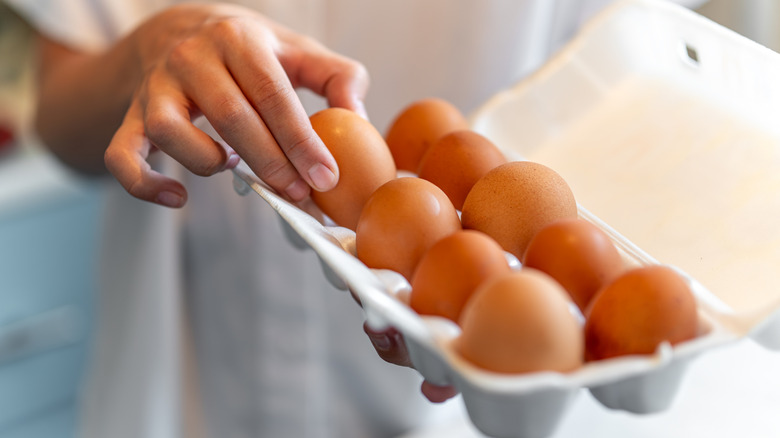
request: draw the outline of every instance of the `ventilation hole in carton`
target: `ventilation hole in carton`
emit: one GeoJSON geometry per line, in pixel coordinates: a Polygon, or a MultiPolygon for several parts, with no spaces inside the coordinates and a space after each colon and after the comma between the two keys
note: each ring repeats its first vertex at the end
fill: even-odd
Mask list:
{"type": "Polygon", "coordinates": [[[689,64],[693,66],[699,66],[699,56],[697,51],[694,47],[687,43],[683,43],[683,59],[689,64]]]}

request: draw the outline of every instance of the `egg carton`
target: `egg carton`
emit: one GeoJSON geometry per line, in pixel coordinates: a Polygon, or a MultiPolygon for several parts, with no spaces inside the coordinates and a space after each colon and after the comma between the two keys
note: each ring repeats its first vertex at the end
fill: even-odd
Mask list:
{"type": "MultiPolygon", "coordinates": [[[[408,305],[409,283],[393,271],[370,269],[355,257],[355,233],[334,224],[312,204],[294,207],[258,180],[244,164],[235,169],[235,189],[241,193],[255,192],[277,211],[291,244],[316,251],[327,279],[338,288],[352,290],[361,303],[368,324],[375,329],[393,326],[403,334],[416,371],[436,385],[454,385],[461,393],[472,423],[488,436],[542,438],[552,435],[574,398],[585,389],[606,407],[644,415],[669,409],[690,362],[713,349],[749,337],[769,349],[780,350],[780,231],[780,130],[774,122],[780,118],[780,56],[684,8],[663,1],[631,0],[615,3],[590,21],[576,37],[530,77],[491,98],[469,117],[474,130],[491,139],[511,160],[531,160],[550,166],[563,176],[574,191],[580,217],[597,225],[610,236],[627,265],[666,264],[675,268],[689,284],[699,305],[699,337],[677,345],[661,344],[653,355],[621,357],[589,363],[570,373],[544,372],[511,375],[488,372],[466,362],[452,348],[460,330],[456,324],[439,317],[419,316],[408,305]]],[[[520,262],[508,256],[516,269],[520,262]]]]}

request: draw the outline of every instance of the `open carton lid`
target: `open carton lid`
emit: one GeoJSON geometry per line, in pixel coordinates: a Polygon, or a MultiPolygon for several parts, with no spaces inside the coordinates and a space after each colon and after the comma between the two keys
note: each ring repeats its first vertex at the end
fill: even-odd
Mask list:
{"type": "Polygon", "coordinates": [[[472,127],[515,156],[511,158],[541,162],[560,173],[571,187],[579,204],[644,252],[645,256],[678,267],[703,285],[698,295],[722,323],[738,334],[752,334],[766,346],[780,348],[780,328],[772,325],[780,316],[780,126],[780,89],[775,78],[780,77],[780,55],[674,4],[653,0],[622,1],[598,16],[561,52],[526,81],[493,97],[472,115],[472,127]]]}
{"type": "Polygon", "coordinates": [[[454,354],[449,342],[458,334],[457,326],[435,317],[421,317],[402,302],[400,274],[370,269],[354,257],[354,232],[331,224],[315,207],[290,205],[255,177],[244,163],[234,170],[238,193],[257,192],[279,215],[293,245],[314,249],[323,264],[326,277],[339,288],[349,287],[360,300],[368,323],[376,328],[391,324],[403,333],[415,368],[431,383],[453,384],[461,391],[472,422],[489,436],[547,437],[577,392],[585,387],[606,406],[643,414],[668,408],[687,363],[702,352],[747,335],[769,347],[780,349],[780,258],[780,192],[780,123],[780,86],[772,81],[780,75],[780,56],[680,6],[658,0],[624,0],[602,12],[562,50],[531,77],[490,99],[471,116],[472,127],[496,143],[512,159],[526,159],[543,163],[563,175],[578,199],[580,215],[605,229],[625,256],[638,263],[665,263],[683,271],[698,299],[706,335],[673,347],[663,343],[653,355],[619,357],[587,365],[571,373],[496,374],[477,369],[454,354]]]}

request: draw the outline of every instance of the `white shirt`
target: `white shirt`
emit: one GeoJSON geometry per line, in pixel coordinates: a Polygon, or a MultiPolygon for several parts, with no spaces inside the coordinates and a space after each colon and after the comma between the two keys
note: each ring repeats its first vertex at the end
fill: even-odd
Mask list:
{"type": "MultiPolygon", "coordinates": [[[[294,250],[282,235],[275,213],[257,197],[242,198],[233,193],[229,172],[210,178],[192,177],[173,161],[164,159],[165,171],[182,179],[190,194],[187,208],[177,212],[133,199],[114,183],[107,198],[98,339],[85,402],[83,429],[85,437],[144,438],[196,437],[206,429],[215,437],[352,437],[395,436],[415,426],[433,413],[450,409],[429,404],[419,393],[420,378],[414,371],[386,364],[377,357],[363,332],[361,311],[346,293],[332,289],[325,280],[314,253],[294,250]]],[[[467,1],[435,0],[356,1],[350,0],[259,0],[244,2],[291,27],[314,36],[333,49],[365,63],[373,83],[366,102],[371,121],[383,132],[392,116],[411,101],[432,95],[449,99],[467,113],[493,94],[536,68],[607,0],[471,0],[467,1]]],[[[145,17],[173,2],[161,0],[15,0],[11,1],[44,33],[79,48],[98,51],[126,33],[145,17]]],[[[306,105],[312,111],[323,102],[303,92],[306,105]]]]}

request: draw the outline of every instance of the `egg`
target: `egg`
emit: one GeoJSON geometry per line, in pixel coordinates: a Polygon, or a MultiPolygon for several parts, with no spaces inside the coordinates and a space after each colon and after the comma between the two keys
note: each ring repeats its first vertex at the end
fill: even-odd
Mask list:
{"type": "Polygon", "coordinates": [[[387,182],[376,190],[365,205],[356,227],[356,252],[358,259],[370,268],[394,270],[410,280],[419,261],[427,250],[439,240],[461,229],[460,221],[456,210],[445,194],[432,183],[415,177],[402,177],[387,182]]]}
{"type": "Polygon", "coordinates": [[[481,368],[498,373],[521,373],[541,371],[569,372],[580,367],[583,361],[583,339],[581,325],[570,311],[570,301],[567,294],[558,283],[542,272],[528,268],[523,269],[494,277],[478,288],[464,308],[460,320],[462,330],[454,345],[456,350],[464,359],[481,368]]]}
{"type": "Polygon", "coordinates": [[[543,271],[559,282],[570,295],[579,308],[584,312],[592,298],[600,289],[619,275],[624,269],[623,261],[616,247],[607,234],[595,225],[583,219],[575,218],[558,220],[542,228],[531,240],[524,254],[523,265],[543,271]]]}
{"type": "Polygon", "coordinates": [[[398,169],[414,172],[418,170],[420,161],[426,150],[443,135],[455,130],[468,129],[468,122],[460,110],[446,100],[438,98],[426,98],[414,102],[403,109],[390,124],[385,137],[388,146],[398,169]]]}
{"type": "Polygon", "coordinates": [[[339,179],[337,185],[330,190],[323,192],[313,191],[311,197],[315,204],[336,223],[354,231],[364,204],[378,187],[396,177],[396,170],[392,156],[382,136],[372,124],[352,111],[340,108],[328,108],[313,114],[310,119],[313,128],[335,159],[339,168],[339,179]]]}
{"type": "Polygon", "coordinates": [[[489,171],[498,166],[507,162],[501,151],[488,139],[475,131],[467,130],[459,130],[444,135],[431,145],[421,159],[418,171],[418,176],[432,182],[439,187],[446,193],[457,209],[462,209],[463,203],[468,193],[476,182],[489,171]]]}
{"type": "Polygon", "coordinates": [[[668,342],[673,345],[696,337],[698,328],[697,305],[694,297],[686,281],[672,268],[661,265],[649,265],[628,270],[600,291],[593,300],[589,310],[585,325],[586,359],[597,360],[626,355],[639,354],[652,354],[662,342],[668,342]]]}
{"type": "Polygon", "coordinates": [[[533,236],[545,226],[560,219],[577,217],[577,205],[571,189],[562,177],[549,167],[530,161],[515,161],[498,166],[486,174],[476,182],[464,201],[461,219],[464,228],[482,231],[492,237],[506,250],[521,260],[528,244],[533,236]]]}
{"type": "Polygon", "coordinates": [[[493,276],[509,272],[510,268],[502,248],[492,239],[481,232],[470,230],[462,230],[445,237],[434,244],[423,256],[411,280],[410,306],[419,314],[441,316],[449,319],[457,323],[463,306],[478,286],[493,276]]]}

